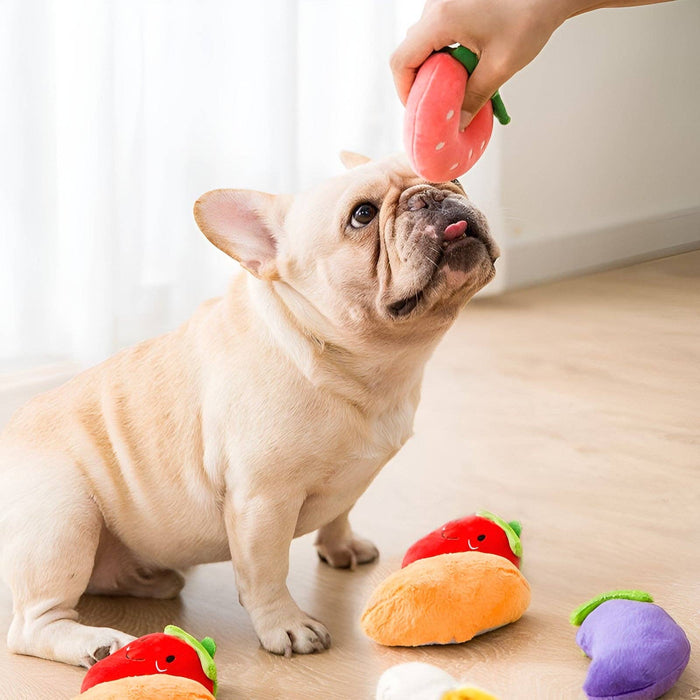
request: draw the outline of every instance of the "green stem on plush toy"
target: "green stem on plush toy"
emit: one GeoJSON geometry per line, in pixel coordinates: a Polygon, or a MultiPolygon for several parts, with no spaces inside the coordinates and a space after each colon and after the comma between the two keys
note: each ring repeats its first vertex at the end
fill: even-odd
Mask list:
{"type": "MultiPolygon", "coordinates": [[[[473,72],[477,65],[479,60],[475,53],[460,44],[454,47],[447,47],[445,50],[453,57],[465,66],[469,74],[473,72]]],[[[491,97],[492,106],[494,115],[502,125],[510,123],[511,118],[508,114],[505,106],[498,90],[491,97]]]]}
{"type": "Polygon", "coordinates": [[[583,604],[572,613],[570,617],[570,623],[575,626],[580,626],[582,623],[591,612],[602,604],[610,600],[621,599],[652,603],[654,598],[648,593],[637,590],[616,590],[601,594],[583,604]]]}

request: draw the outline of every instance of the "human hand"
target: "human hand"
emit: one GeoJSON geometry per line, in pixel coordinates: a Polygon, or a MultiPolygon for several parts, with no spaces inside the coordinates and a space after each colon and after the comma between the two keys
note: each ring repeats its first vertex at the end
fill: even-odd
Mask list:
{"type": "Polygon", "coordinates": [[[431,53],[451,44],[459,43],[476,53],[480,60],[467,82],[459,128],[464,129],[478,111],[504,83],[538,54],[555,30],[568,16],[568,6],[556,0],[532,0],[528,2],[521,0],[427,0],[423,13],[419,21],[409,29],[406,37],[392,55],[391,66],[397,91],[401,100],[405,104],[418,69],[431,53]]]}

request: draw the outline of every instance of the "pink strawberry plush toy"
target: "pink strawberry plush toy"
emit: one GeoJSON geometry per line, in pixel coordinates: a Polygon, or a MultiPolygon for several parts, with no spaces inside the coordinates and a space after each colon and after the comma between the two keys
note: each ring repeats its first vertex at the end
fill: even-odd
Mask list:
{"type": "Polygon", "coordinates": [[[402,569],[417,560],[444,554],[475,551],[503,556],[519,568],[522,555],[522,547],[520,539],[521,526],[518,521],[507,522],[489,511],[481,511],[457,520],[451,521],[430,533],[412,545],[405,554],[402,564],[402,569]]]}
{"type": "Polygon", "coordinates": [[[492,98],[474,117],[465,130],[459,131],[461,105],[469,75],[478,63],[477,56],[464,47],[458,46],[431,55],[419,69],[407,100],[404,124],[404,145],[414,171],[423,178],[435,182],[444,182],[458,177],[468,171],[482,155],[491,137],[494,115],[505,125],[511,120],[497,91],[492,98]]]}

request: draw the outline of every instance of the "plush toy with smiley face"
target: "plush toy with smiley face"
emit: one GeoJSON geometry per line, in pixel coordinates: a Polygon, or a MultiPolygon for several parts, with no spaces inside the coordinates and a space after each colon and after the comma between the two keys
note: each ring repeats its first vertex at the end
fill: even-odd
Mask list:
{"type": "Polygon", "coordinates": [[[164,633],[150,634],[139,638],[95,664],[86,674],[81,687],[81,694],[99,684],[132,677],[169,675],[191,679],[203,685],[212,695],[216,695],[217,685],[216,666],[213,659],[216,648],[214,640],[208,637],[199,641],[180,628],[170,625],[165,628],[164,633]]]}
{"type": "Polygon", "coordinates": [[[530,603],[530,586],[519,569],[522,553],[520,537],[521,527],[518,521],[507,522],[487,510],[448,522],[412,545],[405,554],[401,570],[393,573],[377,586],[366,606],[360,621],[363,632],[377,643],[388,646],[417,646],[466,642],[477,635],[514,622],[523,615],[530,603]]]}
{"type": "Polygon", "coordinates": [[[508,522],[488,511],[481,511],[463,518],[451,521],[438,528],[413,544],[405,554],[402,564],[402,568],[417,560],[443,554],[474,551],[500,555],[512,562],[516,567],[520,566],[522,551],[520,536],[522,528],[518,521],[508,522]]]}

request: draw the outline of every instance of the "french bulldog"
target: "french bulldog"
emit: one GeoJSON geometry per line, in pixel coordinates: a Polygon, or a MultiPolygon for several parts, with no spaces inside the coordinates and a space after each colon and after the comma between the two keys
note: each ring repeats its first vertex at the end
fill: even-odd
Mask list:
{"type": "Polygon", "coordinates": [[[119,630],[81,625],[75,607],[83,593],[165,598],[177,596],[185,581],[179,570],[204,562],[233,561],[239,595],[263,647],[274,654],[310,653],[329,648],[327,627],[298,608],[286,587],[291,539],[316,530],[318,556],[331,566],[353,568],[379,556],[374,544],[355,535],[347,517],[359,496],[411,435],[425,362],[468,298],[492,279],[498,251],[483,215],[468,199],[458,181],[435,183],[418,178],[400,155],[376,161],[345,152],[347,171],[297,196],[224,189],[206,193],[195,203],[195,221],[209,240],[244,268],[223,297],[205,302],[181,328],[122,351],[59,387],[35,398],[15,414],[0,437],[0,567],[13,595],[14,615],[7,637],[9,650],[87,667],[134,639],[119,630]]]}

